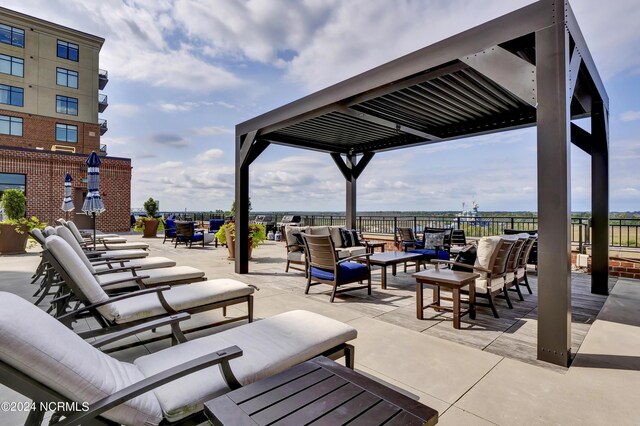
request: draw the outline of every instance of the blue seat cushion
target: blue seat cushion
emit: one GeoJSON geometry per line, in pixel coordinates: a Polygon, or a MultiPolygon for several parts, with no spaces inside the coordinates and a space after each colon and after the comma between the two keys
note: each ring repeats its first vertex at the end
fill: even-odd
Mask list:
{"type": "Polygon", "coordinates": [[[203,240],[204,236],[202,233],[196,233],[191,239],[191,241],[199,241],[203,240]]]}
{"type": "MultiPolygon", "coordinates": [[[[414,249],[412,250],[408,250],[407,253],[416,253],[421,254],[426,257],[430,259],[436,259],[436,250],[434,249],[414,249]]],[[[447,252],[443,250],[438,250],[437,257],[437,259],[444,260],[449,260],[450,256],[449,256],[448,252],[447,252]]]]}
{"type": "MultiPolygon", "coordinates": [[[[368,267],[364,264],[353,262],[345,262],[338,265],[339,270],[340,282],[352,282],[367,279],[368,275],[368,267]]],[[[311,276],[316,278],[331,281],[335,280],[333,271],[328,271],[314,267],[311,267],[311,276]]]]}
{"type": "Polygon", "coordinates": [[[175,237],[176,235],[176,229],[165,229],[165,236],[168,237],[175,237]]]}

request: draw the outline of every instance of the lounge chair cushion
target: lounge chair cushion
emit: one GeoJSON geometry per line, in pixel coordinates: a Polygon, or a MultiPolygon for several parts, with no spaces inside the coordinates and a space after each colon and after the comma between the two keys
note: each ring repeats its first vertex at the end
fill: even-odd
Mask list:
{"type": "MultiPolygon", "coordinates": [[[[164,257],[148,257],[150,258],[134,259],[128,260],[123,262],[123,266],[138,266],[142,270],[162,268],[168,268],[176,266],[176,262],[168,258],[164,257]]],[[[106,265],[93,266],[98,272],[110,269],[107,265],[106,265]]],[[[120,263],[113,263],[113,267],[121,266],[120,263]]],[[[146,275],[145,273],[140,275],[146,275]]]]}
{"type": "Polygon", "coordinates": [[[352,256],[362,255],[366,254],[366,247],[362,246],[354,246],[356,247],[352,247],[336,248],[336,249],[338,256],[339,259],[343,259],[352,256]]]}
{"type": "MultiPolygon", "coordinates": [[[[123,237],[107,237],[103,238],[99,236],[97,236],[97,241],[98,245],[102,240],[106,243],[115,244],[126,243],[127,239],[123,237]]],[[[93,240],[92,237],[91,240],[93,240]]]]}
{"type": "MultiPolygon", "coordinates": [[[[478,241],[477,250],[477,255],[476,259],[475,266],[479,266],[483,268],[488,269],[493,257],[497,255],[496,248],[500,242],[502,238],[499,236],[492,236],[488,237],[483,237],[478,241]]],[[[486,273],[481,271],[478,271],[482,277],[486,277],[486,273]]]]}
{"type": "MultiPolygon", "coordinates": [[[[487,293],[488,282],[487,278],[478,278],[475,282],[475,289],[476,293],[485,294],[487,293]]],[[[493,292],[497,291],[503,287],[505,283],[505,279],[502,277],[492,279],[490,284],[492,293],[493,292]]],[[[468,290],[468,286],[466,286],[462,289],[468,290]]]]}
{"type": "Polygon", "coordinates": [[[149,255],[149,252],[141,249],[133,249],[129,250],[119,250],[111,251],[107,250],[102,253],[101,258],[108,259],[138,259],[150,256],[149,255]]]}
{"type": "MultiPolygon", "coordinates": [[[[204,272],[195,268],[187,266],[175,266],[167,268],[148,269],[143,272],[135,272],[140,276],[149,276],[141,281],[146,285],[152,286],[164,284],[171,284],[172,282],[190,280],[196,281],[204,277],[204,272]]],[[[97,276],[98,282],[103,285],[133,276],[129,270],[124,272],[119,272],[109,273],[97,276]]],[[[117,287],[112,286],[106,288],[108,289],[128,287],[136,285],[136,280],[131,281],[118,284],[117,287]]]]}
{"type": "MultiPolygon", "coordinates": [[[[119,361],[93,347],[61,323],[22,298],[10,293],[0,292],[0,360],[8,364],[62,395],[78,403],[87,402],[92,403],[146,378],[135,365],[119,361]]],[[[148,392],[106,412],[104,417],[122,424],[132,425],[157,424],[162,420],[161,408],[154,394],[148,392]]]]}
{"type": "MultiPolygon", "coordinates": [[[[346,324],[311,312],[296,310],[277,315],[266,319],[237,327],[171,347],[155,353],[138,358],[134,363],[140,370],[147,377],[176,365],[233,345],[239,346],[243,351],[243,356],[230,361],[231,368],[240,383],[246,385],[276,374],[357,337],[357,330],[346,324]]],[[[204,402],[229,391],[221,375],[218,367],[212,367],[184,377],[154,390],[166,418],[170,421],[176,421],[202,409],[204,402]]]]}
{"type": "MultiPolygon", "coordinates": [[[[255,289],[237,280],[229,279],[216,279],[180,286],[176,286],[162,293],[169,305],[177,311],[183,310],[231,299],[251,295],[255,289]]],[[[156,294],[147,294],[114,302],[107,305],[111,308],[110,312],[99,311],[107,318],[120,324],[166,314],[166,310],[162,307],[156,294]]]]}
{"type": "Polygon", "coordinates": [[[92,274],[95,274],[96,270],[87,257],[82,248],[73,235],[73,233],[66,227],[61,225],[56,227],[55,228],[56,235],[62,238],[67,242],[82,261],[92,274]]]}
{"type": "Polygon", "coordinates": [[[329,227],[329,233],[330,231],[331,238],[336,248],[340,248],[344,247],[341,232],[342,227],[332,226],[329,227]]]}
{"type": "Polygon", "coordinates": [[[411,250],[407,250],[408,253],[417,253],[429,258],[430,259],[450,260],[449,252],[448,254],[445,250],[437,250],[437,254],[435,249],[413,249],[411,250]]]}
{"type": "MultiPolygon", "coordinates": [[[[108,296],[100,286],[91,272],[69,244],[59,236],[53,235],[46,238],[45,245],[51,252],[71,278],[78,286],[87,299],[92,303],[99,303],[108,300],[108,296]]],[[[97,309],[110,311],[107,304],[106,310],[104,306],[97,309]]]]}
{"type": "Polygon", "coordinates": [[[294,262],[298,262],[303,263],[305,262],[305,253],[302,251],[296,251],[292,252],[287,253],[287,260],[294,262]]]}
{"type": "Polygon", "coordinates": [[[521,267],[516,270],[516,277],[519,279],[523,279],[526,274],[526,269],[523,267],[521,267]]]}
{"type": "Polygon", "coordinates": [[[105,243],[97,243],[96,247],[97,249],[104,248],[108,250],[122,250],[141,249],[146,250],[149,246],[147,243],[139,242],[113,243],[103,242],[105,243]]]}
{"type": "MultiPolygon", "coordinates": [[[[364,264],[353,262],[345,262],[338,265],[340,280],[349,281],[355,281],[361,278],[365,280],[368,276],[368,267],[364,264]]],[[[321,269],[315,267],[311,267],[311,276],[320,279],[331,281],[333,281],[334,277],[334,272],[321,269]]]]}

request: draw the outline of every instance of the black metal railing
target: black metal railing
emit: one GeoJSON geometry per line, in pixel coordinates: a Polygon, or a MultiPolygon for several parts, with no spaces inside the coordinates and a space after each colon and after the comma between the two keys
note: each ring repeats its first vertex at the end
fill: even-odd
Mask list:
{"type": "Polygon", "coordinates": [[[103,69],[99,69],[98,74],[99,80],[98,78],[99,84],[99,88],[100,90],[104,89],[109,80],[108,77],[108,71],[103,69]]]}
{"type": "Polygon", "coordinates": [[[103,136],[105,132],[106,133],[108,129],[108,124],[106,119],[99,119],[98,122],[101,136],[102,134],[103,136]]]}
{"type": "MultiPolygon", "coordinates": [[[[359,231],[368,234],[395,236],[398,227],[410,227],[420,233],[426,227],[433,227],[463,229],[467,237],[478,237],[503,234],[504,229],[538,230],[538,221],[536,216],[486,216],[479,218],[471,216],[405,215],[358,215],[356,226],[359,231]]],[[[611,218],[609,226],[610,246],[640,248],[640,219],[615,219],[611,218]]],[[[591,219],[587,217],[572,217],[571,222],[571,240],[581,253],[587,245],[591,245],[591,219]]],[[[345,224],[345,215],[323,215],[301,215],[303,226],[337,226],[345,224]]],[[[225,213],[207,212],[161,212],[166,217],[173,213],[179,220],[192,220],[204,223],[211,219],[226,219],[225,213]]],[[[276,213],[272,212],[251,213],[251,220],[257,215],[271,215],[276,223],[280,222],[283,216],[293,214],[289,212],[276,213]]]]}

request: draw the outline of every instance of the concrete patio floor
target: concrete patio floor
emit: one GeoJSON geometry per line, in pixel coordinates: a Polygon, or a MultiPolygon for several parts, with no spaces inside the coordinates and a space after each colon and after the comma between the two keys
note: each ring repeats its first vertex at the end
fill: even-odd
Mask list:
{"type": "MultiPolygon", "coordinates": [[[[335,303],[329,304],[328,286],[313,286],[309,295],[304,295],[305,279],[300,271],[284,272],[284,245],[270,241],[254,250],[249,275],[235,275],[225,247],[174,248],[160,239],[149,240],[152,256],[167,256],[180,264],[202,268],[210,279],[228,277],[256,285],[261,289],[255,295],[255,315],[257,319],[294,309],[304,309],[322,314],[350,324],[359,331],[354,343],[356,350],[356,369],[438,410],[441,425],[530,424],[638,424],[634,411],[640,388],[640,282],[632,280],[611,280],[612,294],[605,300],[591,299],[581,291],[574,299],[580,306],[573,318],[573,345],[579,349],[572,366],[566,369],[537,362],[530,355],[536,332],[535,274],[533,275],[534,295],[525,295],[525,302],[514,301],[515,309],[508,311],[503,300],[498,303],[502,321],[491,321],[489,309],[481,309],[475,322],[464,317],[462,330],[454,330],[449,316],[425,311],[427,320],[420,321],[415,318],[415,283],[409,274],[398,273],[397,277],[390,277],[387,291],[379,289],[379,272],[374,273],[373,295],[368,297],[365,291],[357,291],[337,297],[335,303]]],[[[26,255],[0,257],[0,291],[9,291],[32,301],[35,288],[27,283],[39,260],[37,249],[26,255]]],[[[168,340],[113,353],[118,359],[129,360],[169,345],[168,340]]],[[[24,413],[0,413],[0,424],[18,424],[25,418],[24,413]]],[[[220,311],[195,315],[189,322],[200,324],[221,316],[220,311]]],[[[22,401],[26,399],[0,386],[0,401],[22,401]]],[[[576,273],[573,279],[575,289],[585,288],[590,277],[576,273]]],[[[219,328],[191,334],[190,338],[219,331],[219,328]]],[[[242,308],[234,307],[228,309],[228,315],[242,314],[242,308]]],[[[89,321],[77,327],[93,327],[89,321]]],[[[140,236],[127,236],[131,240],[139,240],[140,236]]]]}

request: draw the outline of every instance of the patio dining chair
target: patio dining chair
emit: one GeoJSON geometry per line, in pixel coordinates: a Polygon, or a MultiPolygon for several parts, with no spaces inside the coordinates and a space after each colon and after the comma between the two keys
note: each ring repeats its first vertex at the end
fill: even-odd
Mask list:
{"type": "MultiPolygon", "coordinates": [[[[58,310],[56,318],[70,327],[78,318],[89,315],[95,319],[101,328],[78,333],[84,338],[94,337],[138,325],[168,314],[183,312],[191,314],[222,308],[225,316],[227,306],[247,302],[247,315],[212,323],[184,331],[186,333],[244,319],[253,320],[253,297],[254,287],[232,279],[217,279],[172,287],[167,285],[154,287],[112,296],[108,295],[96,278],[77,255],[69,244],[58,236],[51,236],[46,239],[46,248],[45,255],[73,294],[84,306],[70,312],[58,310]]],[[[160,336],[151,340],[158,340],[170,336],[160,336]]]]}
{"type": "Polygon", "coordinates": [[[523,249],[520,254],[518,261],[518,266],[515,275],[515,279],[517,284],[523,284],[527,289],[529,294],[532,294],[532,290],[529,283],[527,273],[527,269],[528,261],[531,252],[535,246],[537,246],[537,235],[529,235],[523,249]]]}
{"type": "Polygon", "coordinates": [[[444,260],[431,260],[437,266],[444,264],[460,269],[479,273],[480,277],[475,280],[475,296],[486,298],[488,302],[486,306],[490,307],[495,318],[500,318],[494,302],[494,296],[503,293],[508,301],[509,296],[505,287],[505,279],[507,264],[509,258],[509,254],[517,238],[514,236],[492,236],[490,237],[483,237],[478,241],[477,248],[477,256],[474,265],[444,260]]]}
{"type": "Polygon", "coordinates": [[[366,288],[371,296],[371,273],[369,259],[370,253],[339,259],[332,239],[330,235],[311,235],[301,234],[305,245],[305,252],[308,260],[307,285],[304,294],[308,294],[311,285],[326,284],[333,286],[330,302],[333,302],[336,294],[366,288]],[[357,282],[361,283],[366,280],[366,285],[355,286],[339,289],[337,288],[343,285],[357,282]],[[366,263],[355,262],[356,259],[364,259],[366,263]]]}
{"type": "Polygon", "coordinates": [[[176,233],[174,249],[179,244],[183,243],[190,248],[191,248],[194,242],[201,243],[203,247],[205,246],[204,231],[196,231],[194,222],[190,221],[176,221],[176,233]]]}
{"type": "Polygon", "coordinates": [[[203,410],[203,403],[225,393],[272,376],[319,355],[335,359],[344,356],[348,366],[353,368],[353,347],[348,343],[357,337],[357,330],[344,323],[307,311],[290,311],[251,324],[247,324],[186,342],[125,362],[114,358],[98,349],[107,343],[163,325],[171,325],[186,319],[188,315],[169,317],[152,322],[136,330],[128,330],[90,343],[82,339],[54,319],[16,295],[0,291],[0,383],[34,401],[35,409],[30,411],[25,425],[40,425],[46,415],[39,402],[61,402],[60,407],[79,406],[79,411],[53,411],[50,423],[62,426],[89,425],[191,425],[207,423],[203,410]]]}
{"type": "MultiPolygon", "coordinates": [[[[223,225],[224,225],[225,221],[224,219],[211,219],[210,218],[209,223],[208,233],[210,233],[214,234],[218,232],[223,225]]],[[[218,242],[217,238],[214,237],[214,241],[215,247],[218,247],[218,242]]]]}
{"type": "Polygon", "coordinates": [[[505,279],[505,288],[510,291],[515,291],[518,295],[520,301],[525,301],[521,291],[518,280],[516,280],[516,275],[518,268],[519,262],[522,252],[529,240],[529,235],[525,233],[516,235],[517,239],[512,248],[508,258],[505,279]]]}
{"type": "Polygon", "coordinates": [[[398,227],[397,230],[399,234],[400,242],[400,246],[402,250],[407,251],[408,249],[421,248],[423,247],[423,241],[416,238],[415,233],[413,229],[408,227],[398,227]]]}

